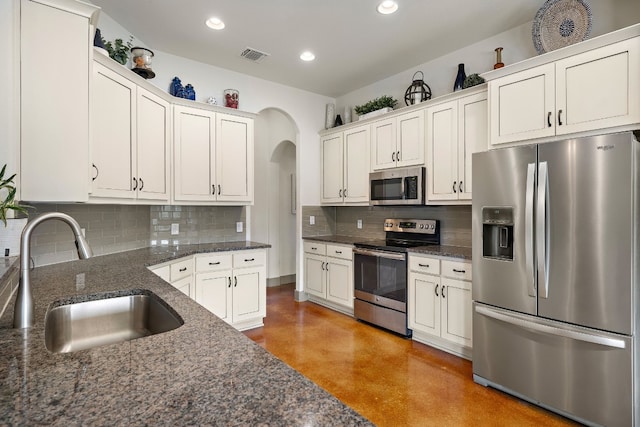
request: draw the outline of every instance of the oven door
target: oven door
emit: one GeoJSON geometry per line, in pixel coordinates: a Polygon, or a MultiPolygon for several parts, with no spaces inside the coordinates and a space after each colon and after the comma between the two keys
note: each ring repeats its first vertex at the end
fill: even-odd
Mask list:
{"type": "Polygon", "coordinates": [[[369,249],[354,248],[354,270],[355,298],[406,313],[407,287],[407,262],[405,253],[400,253],[369,249]]]}

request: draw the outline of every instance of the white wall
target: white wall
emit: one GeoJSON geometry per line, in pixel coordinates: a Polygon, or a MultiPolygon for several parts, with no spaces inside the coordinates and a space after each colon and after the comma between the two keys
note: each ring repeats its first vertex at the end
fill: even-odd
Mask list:
{"type": "Polygon", "coordinates": [[[0,61],[0,110],[0,166],[7,164],[7,173],[10,175],[19,171],[18,159],[19,151],[19,95],[18,64],[19,52],[18,48],[19,32],[15,30],[19,23],[19,2],[15,0],[0,0],[0,57],[4,59],[0,61]]]}
{"type": "MultiPolygon", "coordinates": [[[[345,108],[352,108],[382,95],[390,95],[398,100],[398,108],[405,106],[404,93],[411,83],[415,71],[424,72],[424,81],[431,89],[433,98],[452,92],[459,62],[464,63],[466,74],[478,73],[479,74],[492,70],[496,60],[495,47],[503,47],[502,61],[507,65],[522,61],[537,55],[532,39],[532,21],[487,39],[481,40],[476,43],[372,84],[343,95],[336,99],[336,111],[342,113],[345,108]]],[[[640,22],[640,0],[598,0],[589,2],[593,13],[593,25],[590,37],[595,37],[640,22]]],[[[354,112],[353,119],[357,118],[354,112]]]]}

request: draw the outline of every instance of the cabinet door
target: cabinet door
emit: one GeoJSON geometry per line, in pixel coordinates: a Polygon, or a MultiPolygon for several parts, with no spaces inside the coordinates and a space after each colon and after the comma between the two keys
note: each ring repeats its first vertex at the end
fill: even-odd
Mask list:
{"type": "Polygon", "coordinates": [[[343,188],[343,135],[340,133],[324,136],[321,141],[322,169],[322,203],[340,203],[344,200],[342,196],[343,188]]]}
{"type": "Polygon", "coordinates": [[[441,303],[442,301],[442,328],[441,333],[442,337],[458,344],[472,347],[472,303],[471,282],[445,278],[442,278],[441,303]]]}
{"type": "Polygon", "coordinates": [[[441,305],[440,301],[441,297],[440,280],[439,276],[411,273],[410,275],[408,293],[408,318],[409,328],[428,334],[440,337],[441,323],[441,305]]]}
{"type": "Polygon", "coordinates": [[[567,58],[556,63],[556,84],[557,92],[556,105],[557,135],[636,123],[640,122],[640,86],[638,77],[640,73],[640,38],[634,38],[567,58]]]}
{"type": "Polygon", "coordinates": [[[204,110],[179,106],[174,106],[174,157],[175,161],[174,174],[174,198],[178,201],[211,201],[215,199],[210,174],[213,162],[215,137],[215,113],[204,110]]]}
{"type": "Polygon", "coordinates": [[[457,200],[459,188],[458,175],[458,103],[457,100],[427,108],[427,123],[428,135],[427,139],[428,155],[428,162],[427,197],[429,201],[438,200],[457,200]]]}
{"type": "Polygon", "coordinates": [[[396,117],[377,121],[371,124],[371,166],[372,170],[378,170],[396,167],[396,117]]]}
{"type": "Polygon", "coordinates": [[[343,305],[352,309],[354,304],[353,262],[350,260],[344,260],[327,258],[326,269],[326,276],[327,288],[326,299],[333,302],[343,305]]]}
{"type": "Polygon", "coordinates": [[[172,282],[171,285],[182,292],[186,295],[192,298],[193,296],[193,276],[189,276],[182,279],[172,282]]]}
{"type": "MultiPolygon", "coordinates": [[[[86,16],[65,11],[57,7],[24,0],[20,4],[20,34],[12,34],[20,43],[20,118],[20,200],[80,202],[88,200],[90,188],[89,177],[89,109],[90,50],[93,33],[89,20],[90,13],[98,10],[93,6],[78,2],[75,10],[88,9],[86,16]]],[[[13,52],[6,50],[3,54],[3,69],[14,70],[13,52]]],[[[2,144],[8,144],[7,134],[3,131],[2,144]]],[[[4,97],[13,95],[4,93],[4,97]]]]}
{"type": "Polygon", "coordinates": [[[232,274],[231,270],[224,270],[215,272],[196,274],[195,293],[194,297],[195,301],[217,316],[231,324],[232,318],[231,312],[232,308],[232,274]]]}
{"type": "Polygon", "coordinates": [[[478,94],[460,99],[458,103],[458,169],[458,196],[459,200],[471,200],[472,196],[472,154],[478,152],[486,151],[488,148],[488,143],[487,92],[478,94]]]}
{"type": "Polygon", "coordinates": [[[555,134],[555,97],[554,64],[548,64],[513,74],[488,82],[490,117],[490,143],[494,145],[536,138],[552,136],[555,134]]]}
{"type": "Polygon", "coordinates": [[[137,195],[139,199],[157,200],[169,202],[169,165],[170,143],[170,106],[168,102],[138,86],[137,91],[136,137],[137,167],[137,176],[138,182],[137,195]]]}
{"type": "Polygon", "coordinates": [[[369,124],[361,127],[355,128],[344,132],[344,201],[348,203],[365,202],[369,202],[369,174],[370,168],[369,155],[370,143],[369,124]]]}
{"type": "Polygon", "coordinates": [[[417,110],[397,117],[397,125],[396,158],[397,166],[401,166],[424,165],[425,132],[424,119],[424,110],[417,110]]]}
{"type": "Polygon", "coordinates": [[[253,120],[249,118],[217,113],[216,118],[216,154],[215,171],[211,176],[216,178],[212,182],[216,187],[217,201],[253,202],[254,139],[253,120]]]}
{"type": "Polygon", "coordinates": [[[264,268],[248,268],[244,269],[235,269],[233,281],[233,323],[234,323],[266,316],[266,280],[264,268]]]}
{"type": "Polygon", "coordinates": [[[91,139],[92,143],[91,152],[91,162],[94,169],[94,178],[92,182],[92,195],[102,197],[135,198],[134,182],[135,174],[134,170],[136,161],[134,148],[135,144],[135,116],[136,88],[135,84],[116,73],[95,62],[93,74],[91,139]]]}
{"type": "Polygon", "coordinates": [[[325,269],[326,261],[326,257],[309,254],[305,254],[305,276],[306,292],[313,295],[323,298],[326,298],[326,273],[325,269]]]}

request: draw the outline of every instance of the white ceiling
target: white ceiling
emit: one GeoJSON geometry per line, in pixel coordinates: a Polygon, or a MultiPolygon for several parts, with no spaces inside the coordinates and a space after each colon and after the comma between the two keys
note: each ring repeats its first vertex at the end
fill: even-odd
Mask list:
{"type": "Polygon", "coordinates": [[[380,0],[182,0],[91,0],[108,15],[153,49],[332,97],[337,97],[377,81],[532,20],[545,0],[398,0],[400,10],[392,15],[381,15],[375,10],[380,0]],[[260,63],[254,63],[239,56],[246,46],[271,54],[260,63]],[[205,20],[212,16],[220,17],[227,24],[223,31],[214,31],[205,26],[205,20]],[[309,63],[302,62],[298,56],[304,49],[315,52],[316,60],[309,63]]]}

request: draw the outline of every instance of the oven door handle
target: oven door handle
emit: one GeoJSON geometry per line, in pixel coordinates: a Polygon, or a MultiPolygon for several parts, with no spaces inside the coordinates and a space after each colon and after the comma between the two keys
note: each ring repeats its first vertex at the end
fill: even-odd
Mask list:
{"type": "Polygon", "coordinates": [[[354,254],[358,254],[372,256],[381,258],[385,258],[405,261],[405,253],[395,253],[391,252],[374,250],[369,250],[360,248],[356,248],[353,250],[354,254]]]}

